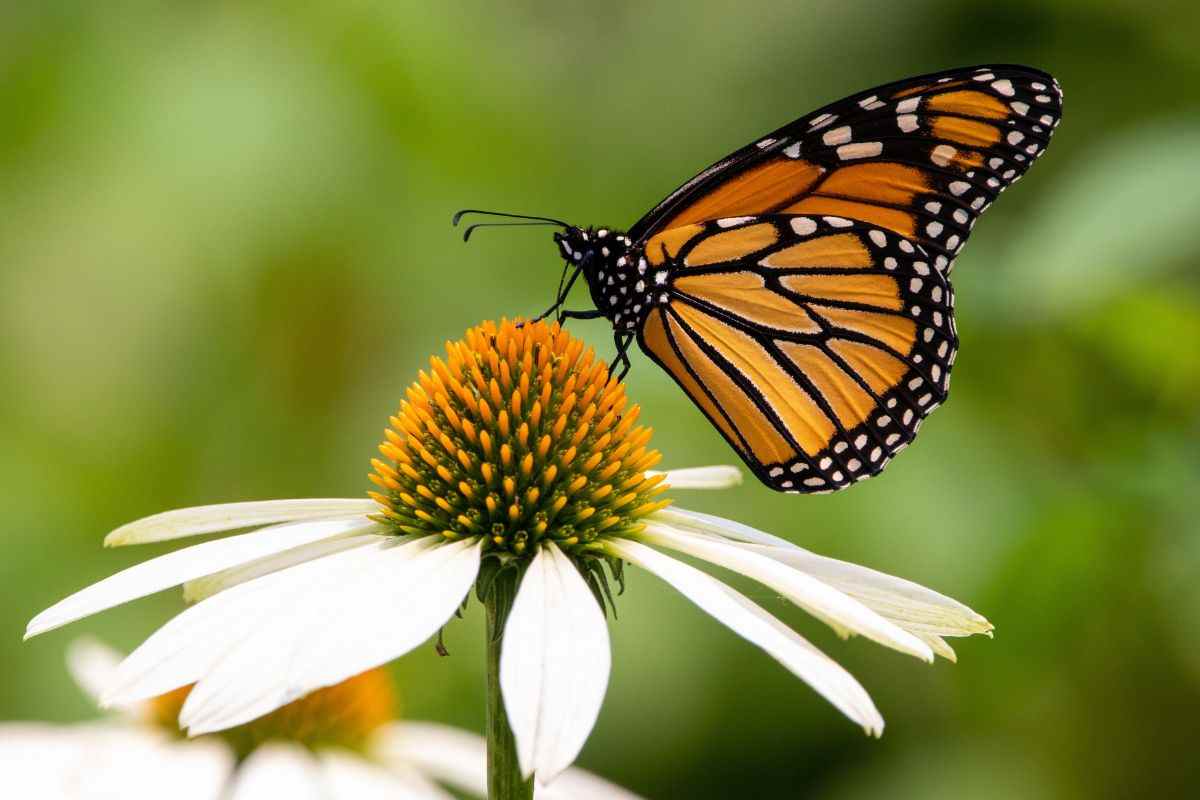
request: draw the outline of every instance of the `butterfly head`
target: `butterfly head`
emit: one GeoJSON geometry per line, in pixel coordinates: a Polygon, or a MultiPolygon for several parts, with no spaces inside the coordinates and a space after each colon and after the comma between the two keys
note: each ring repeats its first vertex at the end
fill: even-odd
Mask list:
{"type": "Polygon", "coordinates": [[[622,234],[607,228],[581,228],[574,226],[569,226],[562,231],[554,234],[554,238],[564,260],[586,272],[597,270],[603,262],[612,262],[627,252],[630,247],[630,240],[622,234]]]}

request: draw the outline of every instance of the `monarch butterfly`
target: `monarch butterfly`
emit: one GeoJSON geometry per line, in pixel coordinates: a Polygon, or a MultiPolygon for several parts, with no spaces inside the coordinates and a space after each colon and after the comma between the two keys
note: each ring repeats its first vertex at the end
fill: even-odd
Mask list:
{"type": "Polygon", "coordinates": [[[778,491],[831,492],[876,474],[914,438],[923,419],[946,399],[957,343],[949,273],[979,215],[1042,154],[1061,118],[1062,92],[1055,78],[1025,66],[995,65],[959,69],[896,81],[840,100],[760,138],[700,172],[624,232],[609,228],[579,228],[551,218],[514,215],[524,222],[494,224],[550,224],[563,227],[553,237],[566,264],[555,302],[543,317],[557,311],[559,320],[605,317],[611,322],[623,379],[632,341],[673,377],[763,483],[778,491]],[[569,290],[582,273],[596,308],[586,311],[561,311],[569,290]]]}

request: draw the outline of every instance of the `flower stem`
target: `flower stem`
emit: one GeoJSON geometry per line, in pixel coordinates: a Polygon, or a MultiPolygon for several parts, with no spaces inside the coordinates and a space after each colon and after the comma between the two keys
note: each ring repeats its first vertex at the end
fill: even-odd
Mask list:
{"type": "Polygon", "coordinates": [[[499,592],[488,592],[485,601],[487,624],[486,628],[487,644],[487,775],[489,800],[532,800],[534,791],[533,778],[523,780],[515,746],[515,742],[504,707],[499,678],[503,617],[499,592]]]}

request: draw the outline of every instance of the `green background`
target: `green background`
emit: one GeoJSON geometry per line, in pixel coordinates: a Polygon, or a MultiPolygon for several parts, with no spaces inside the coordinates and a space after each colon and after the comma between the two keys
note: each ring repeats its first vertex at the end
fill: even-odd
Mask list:
{"type": "MultiPolygon", "coordinates": [[[[540,311],[550,300],[560,265],[546,229],[486,232],[464,246],[448,217],[464,205],[555,215],[584,224],[627,225],[693,172],[763,133],[832,99],[910,74],[989,61],[1028,63],[1056,73],[1065,89],[1065,118],[1047,157],[986,216],[954,272],[961,343],[951,400],[883,476],[834,496],[781,496],[752,483],[722,494],[676,494],[680,504],[743,520],[817,550],[917,580],[966,601],[996,624],[996,638],[959,641],[959,664],[925,665],[862,640],[844,641],[760,587],[738,583],[856,674],[889,723],[882,741],[870,740],[790,674],[647,574],[633,570],[613,630],[614,670],[607,700],[580,763],[651,797],[1036,798],[1183,796],[1200,784],[1196,718],[1200,711],[1200,435],[1200,224],[1200,10],[1186,2],[678,4],[542,2],[425,4],[362,0],[342,3],[7,3],[0,15],[0,469],[4,513],[0,576],[0,718],[78,719],[92,712],[64,674],[61,651],[72,636],[89,631],[129,649],[181,606],[176,591],[141,601],[22,645],[24,622],[63,595],[164,548],[104,552],[100,537],[119,523],[174,506],[277,497],[359,496],[386,418],[429,355],[480,319],[540,311]]],[[[407,715],[482,728],[481,608],[447,628],[448,659],[426,646],[395,664],[407,715]]],[[[629,384],[670,467],[736,460],[723,441],[649,359],[636,354],[629,384]]],[[[608,355],[612,351],[603,321],[571,325],[608,355]]]]}

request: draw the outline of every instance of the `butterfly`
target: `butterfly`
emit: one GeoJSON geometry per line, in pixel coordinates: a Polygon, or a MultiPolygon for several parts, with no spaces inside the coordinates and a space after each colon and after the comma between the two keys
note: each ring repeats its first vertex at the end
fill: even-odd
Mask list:
{"type": "Polygon", "coordinates": [[[679,385],[763,483],[777,491],[809,493],[835,491],[876,474],[913,439],[924,419],[946,399],[957,346],[950,272],[978,217],[1043,154],[1061,117],[1062,93],[1057,80],[1042,71],[1023,66],[997,65],[958,69],[901,80],[842,99],[766,135],[707,168],[677,189],[627,230],[572,226],[554,218],[519,215],[520,223],[561,225],[553,237],[566,264],[554,306],[560,320],[606,317],[613,327],[621,379],[629,369],[628,351],[633,341],[679,385]],[[567,295],[581,274],[588,285],[594,310],[562,311],[567,295]]]}

